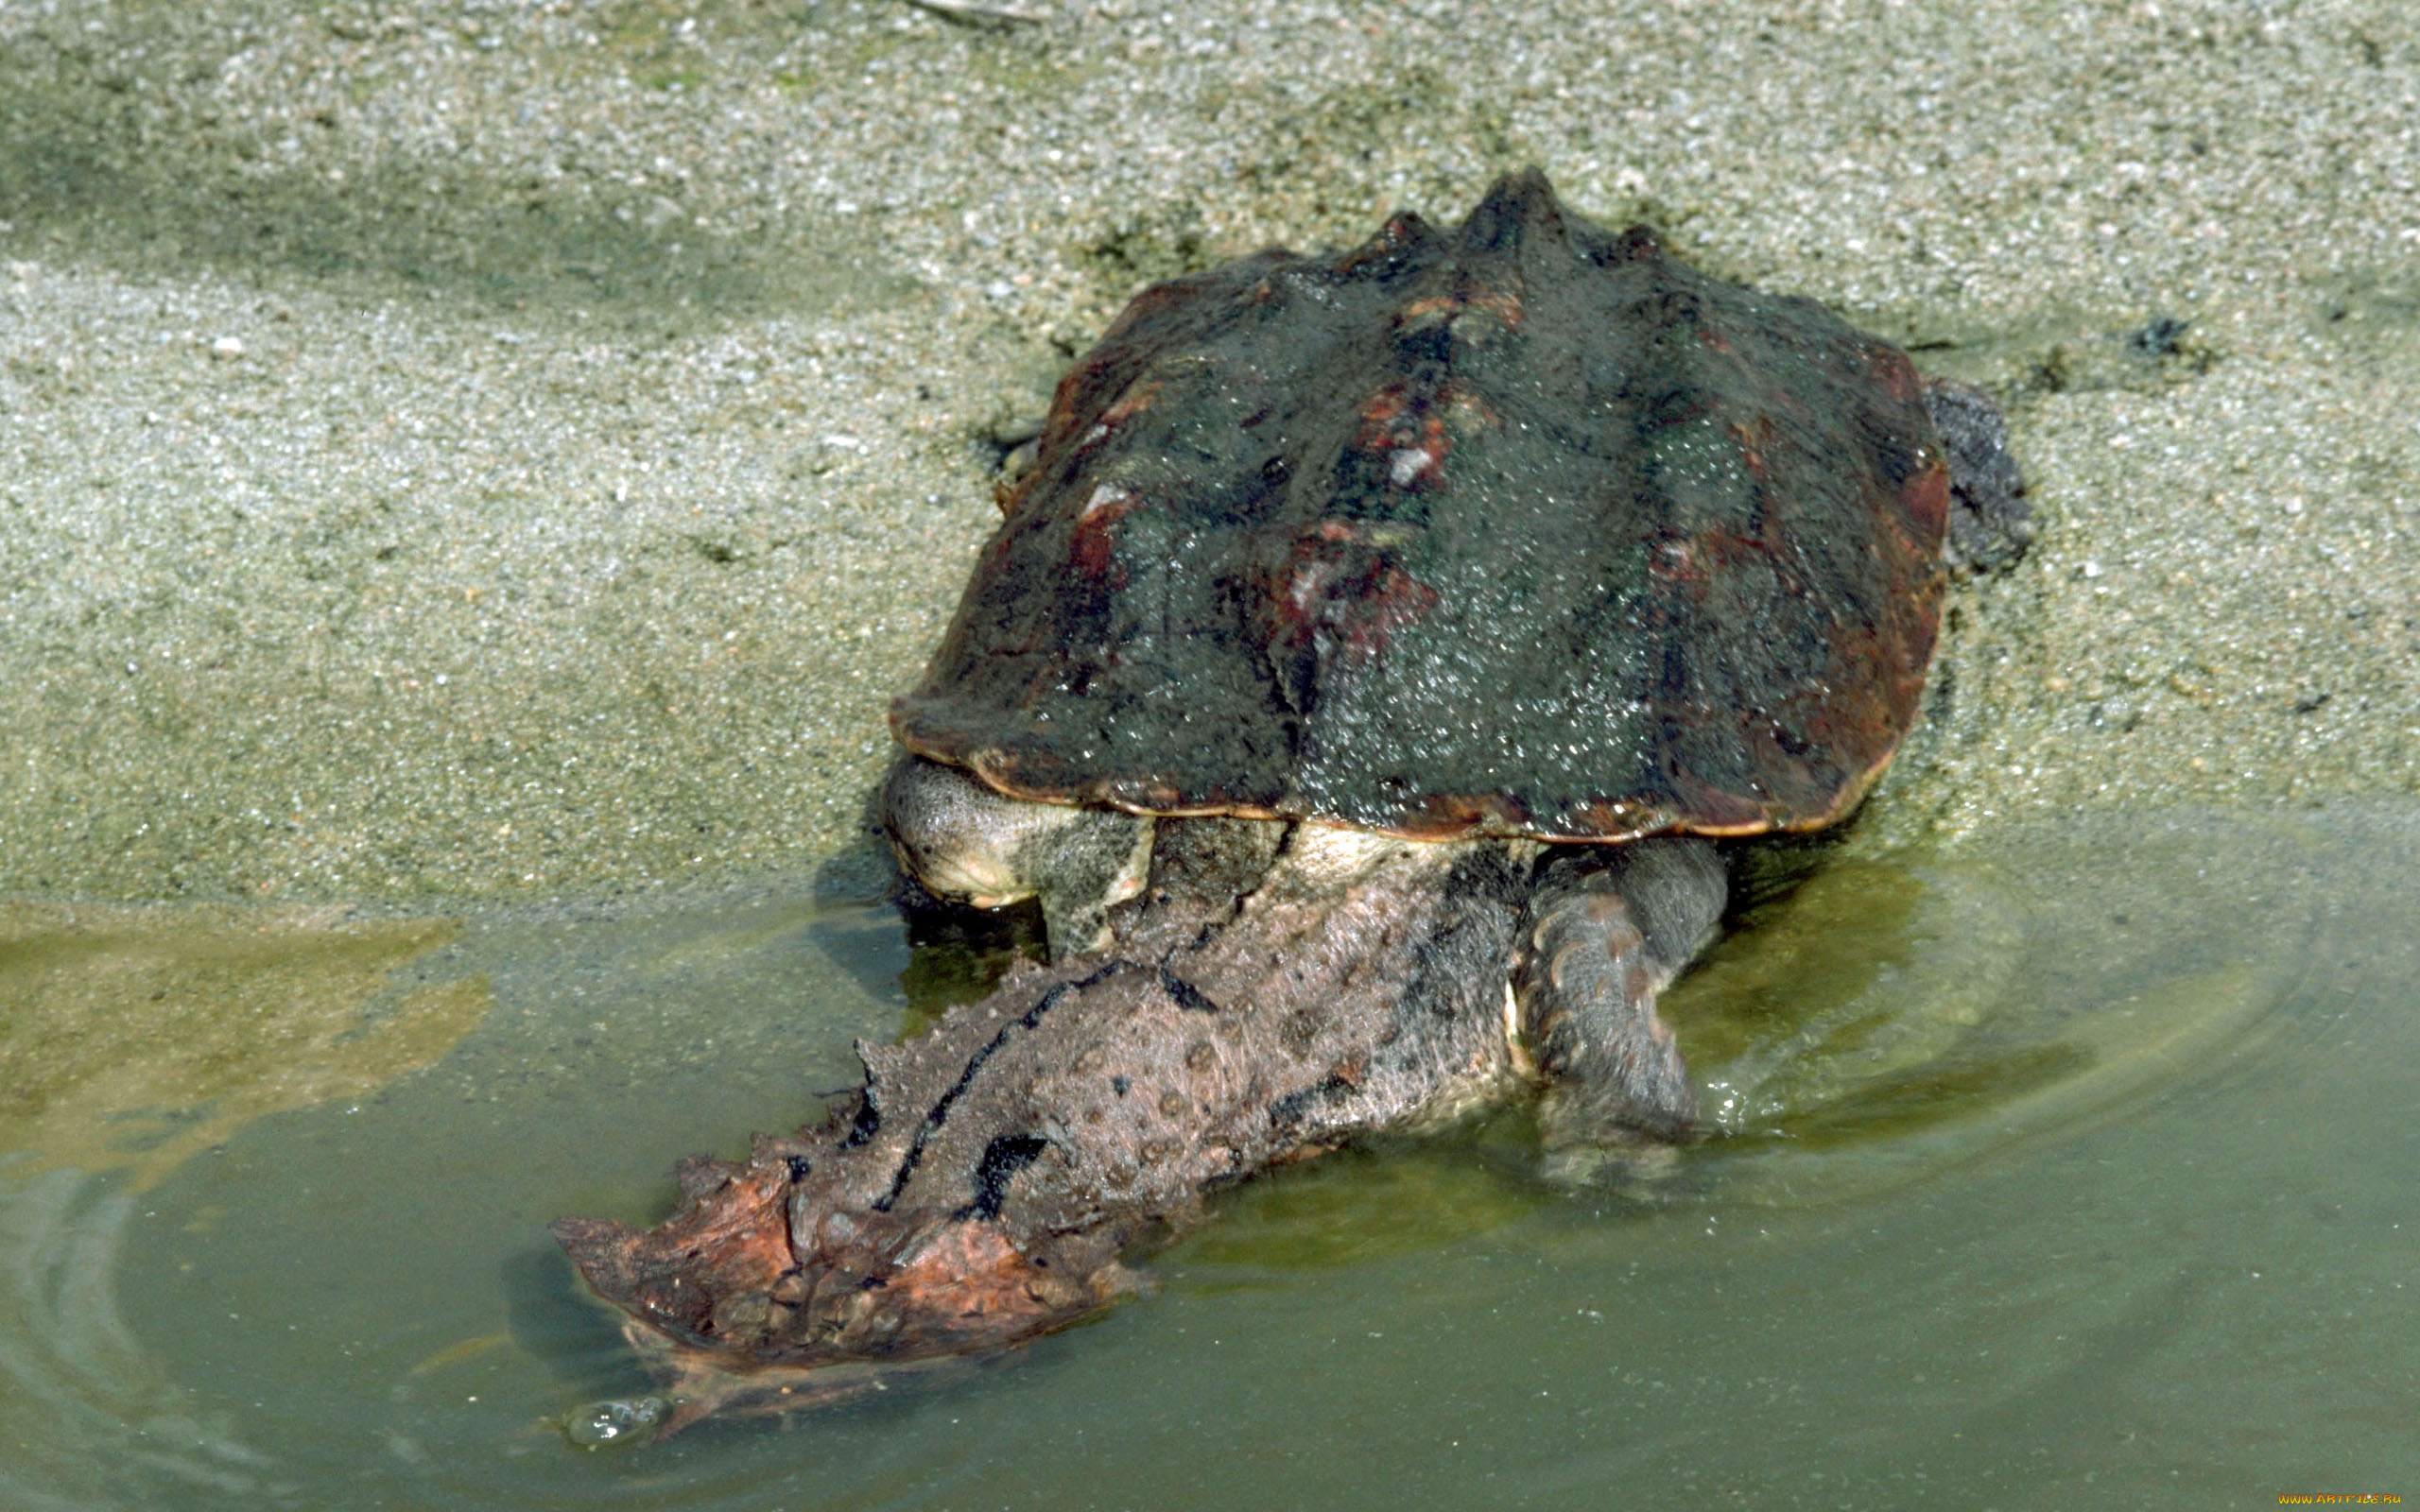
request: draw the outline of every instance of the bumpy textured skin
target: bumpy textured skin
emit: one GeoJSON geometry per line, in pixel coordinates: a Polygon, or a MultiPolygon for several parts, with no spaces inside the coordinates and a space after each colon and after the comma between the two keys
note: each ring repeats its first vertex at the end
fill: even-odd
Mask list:
{"type": "Polygon", "coordinates": [[[2030,546],[2034,531],[2026,488],[2010,447],[2005,420],[1996,404],[1981,389],[1954,380],[1936,378],[1926,381],[1926,404],[1945,451],[1950,473],[1951,504],[1943,552],[1947,566],[1956,571],[1983,572],[2002,569],[2018,559],[2030,546]]]}
{"type": "Polygon", "coordinates": [[[1038,804],[1004,798],[959,769],[909,756],[894,764],[880,798],[881,818],[903,871],[940,898],[964,899],[987,909],[1036,896],[1044,912],[1053,959],[1100,948],[1108,941],[1105,908],[1138,892],[1148,874],[1153,820],[1117,810],[1038,804]]]}
{"type": "Polygon", "coordinates": [[[1540,1134],[1548,1149],[1616,1145],[1645,1136],[1676,1142],[1686,1137],[1696,1115],[1695,1094],[1672,1033],[1654,1011],[1659,994],[1714,936],[1728,896],[1726,870],[1711,841],[1693,839],[1650,839],[1624,846],[1571,848],[1547,868],[1530,898],[1511,976],[1523,1043],[1546,1084],[1539,1112],[1540,1134]]]}
{"type": "Polygon", "coordinates": [[[1450,233],[1401,214],[1366,245],[1326,259],[1271,251],[1143,292],[1060,387],[1036,464],[1016,488],[925,679],[891,713],[902,743],[1017,797],[1174,814],[1309,817],[1409,837],[1508,836],[1607,841],[1666,832],[1728,834],[1823,826],[1854,806],[1911,720],[1936,634],[1948,479],[1919,378],[1904,354],[1810,303],[1706,278],[1668,257],[1644,229],[1613,235],[1568,211],[1535,171],[1506,179],[1450,233]]]}
{"type": "Polygon", "coordinates": [[[954,1010],[926,1034],[900,1046],[863,1046],[865,1088],[825,1125],[758,1142],[745,1163],[695,1159],[681,1168],[683,1205],[655,1229],[565,1218],[553,1229],[597,1294],[619,1305],[682,1401],[673,1428],[711,1410],[804,1407],[873,1383],[880,1369],[1003,1348],[1096,1314],[1131,1287],[1120,1253],[1183,1230],[1218,1185],[1370,1131],[1441,1122],[1504,1096],[1516,1085],[1505,1026],[1505,985],[1533,868],[1525,850],[1498,844],[1396,845],[1340,886],[1307,884],[1270,865],[1260,825],[1210,820],[1167,826],[1150,893],[1113,912],[1116,938],[1107,953],[1014,972],[986,1001],[954,1010]]]}
{"type": "MultiPolygon", "coordinates": [[[[902,742],[1012,797],[1181,816],[1158,823],[1147,892],[1102,913],[1106,948],[1011,977],[909,1044],[863,1048],[867,1083],[827,1125],[759,1141],[746,1162],[688,1161],[680,1210],[652,1230],[567,1218],[554,1231],[681,1400],[666,1431],[721,1408],[794,1410],[1003,1348],[1096,1314],[1132,1286],[1119,1257],[1184,1229],[1217,1186],[1364,1133],[1449,1120],[1543,1074],[1547,1143],[1684,1134],[1691,1091],[1653,999],[1712,932],[1723,902],[1721,867],[1702,840],[1542,850],[1529,840],[1607,841],[1820,826],[1854,805],[1910,720],[1935,637],[1953,466],[1964,565],[1997,565],[2023,550],[2031,526],[1998,413],[1971,388],[1921,385],[1903,355],[1811,306],[1701,277],[1666,257],[1644,231],[1613,237],[1566,212],[1533,173],[1502,181],[1450,236],[1400,215],[1365,247],[1326,261],[1274,252],[1146,292],[1063,386],[1045,437],[923,685],[893,708],[902,742]],[[1396,841],[1272,822],[1308,816],[1396,841]]],[[[887,810],[907,864],[956,843],[949,812],[887,810]]],[[[1010,823],[1007,873],[1057,869],[1010,823]]]]}

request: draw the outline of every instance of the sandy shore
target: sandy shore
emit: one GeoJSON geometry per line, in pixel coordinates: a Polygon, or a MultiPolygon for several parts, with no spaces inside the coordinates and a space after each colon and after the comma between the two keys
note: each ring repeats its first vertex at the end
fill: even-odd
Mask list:
{"type": "Polygon", "coordinates": [[[1398,207],[1458,217],[1497,171],[1536,162],[1598,219],[1654,218],[1703,266],[1821,300],[2006,401],[2044,527],[2022,568],[1962,596],[1934,712],[1868,813],[1869,844],[1972,832],[2000,819],[2187,804],[2297,803],[2420,789],[2420,28],[2407,4],[1913,6],[1063,4],[1042,25],[970,28],[899,3],[14,3],[0,5],[0,895],[395,900],[580,894],[758,873],[856,889],[880,873],[864,801],[886,757],[885,701],[919,669],[992,523],[993,429],[1039,406],[1057,371],[1140,284],[1257,248],[1355,242],[1398,207]]]}

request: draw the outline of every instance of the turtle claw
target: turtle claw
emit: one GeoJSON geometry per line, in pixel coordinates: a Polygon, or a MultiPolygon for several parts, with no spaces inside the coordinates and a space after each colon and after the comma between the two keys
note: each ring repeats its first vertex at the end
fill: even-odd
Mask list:
{"type": "Polygon", "coordinates": [[[1633,1142],[1625,1144],[1578,1143],[1543,1149],[1535,1171],[1539,1178],[1550,1186],[1571,1194],[1616,1192],[1641,1196],[1668,1184],[1680,1170],[1681,1153],[1679,1146],[1665,1143],[1633,1142]]]}

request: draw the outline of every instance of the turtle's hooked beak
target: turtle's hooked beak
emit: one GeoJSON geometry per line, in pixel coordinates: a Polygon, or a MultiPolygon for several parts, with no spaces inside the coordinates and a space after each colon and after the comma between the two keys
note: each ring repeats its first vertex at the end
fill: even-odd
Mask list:
{"type": "Polygon", "coordinates": [[[712,1412],[792,1412],[880,1387],[888,1375],[942,1359],[985,1354],[1081,1320],[1132,1291],[1132,1279],[1115,1258],[1080,1243],[1031,1255],[994,1216],[975,1211],[894,1213],[853,1199],[838,1180],[820,1180],[805,1142],[761,1138],[747,1164],[692,1160],[680,1171],[685,1200],[666,1221],[647,1231],[598,1219],[561,1219],[550,1228],[595,1291],[630,1314],[626,1331],[677,1398],[659,1437],[712,1412]]]}

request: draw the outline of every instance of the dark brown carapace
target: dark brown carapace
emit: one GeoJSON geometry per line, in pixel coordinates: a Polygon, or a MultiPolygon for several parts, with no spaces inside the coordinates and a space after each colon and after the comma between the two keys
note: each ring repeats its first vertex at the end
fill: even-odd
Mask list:
{"type": "Polygon", "coordinates": [[[1018,486],[923,682],[893,707],[893,730],[912,751],[970,770],[1010,796],[1172,814],[1305,817],[1425,839],[1482,835],[1580,841],[1823,827],[1853,808],[1910,722],[1936,635],[1948,478],[1919,378],[1904,354],[1810,303],[1696,273],[1641,228],[1614,235],[1568,211],[1535,171],[1505,179],[1450,232],[1402,214],[1364,246],[1326,258],[1272,251],[1145,291],[1060,386],[1036,462],[1018,486]]]}
{"type": "MultiPolygon", "coordinates": [[[[1451,232],[1405,214],[1341,256],[1267,253],[1145,291],[1061,385],[1045,434],[923,682],[892,710],[901,742],[1014,797],[1181,816],[1303,820],[1411,839],[1380,881],[1309,893],[1159,894],[1124,906],[1111,951],[1018,973],[907,1045],[865,1049],[868,1083],[828,1125],[759,1142],[748,1161],[685,1166],[682,1209],[652,1230],[566,1219],[554,1231],[686,1398],[675,1424],[722,1404],[800,1407],[908,1366],[1004,1348],[1098,1313],[1132,1286],[1119,1256],[1191,1222],[1206,1191],[1286,1159],[1490,1100],[1518,1081],[1504,1014],[1536,840],[1586,843],[1815,828],[1845,815],[1890,757],[1913,715],[1937,631],[1949,476],[1924,387],[1905,355],[1820,309],[1693,272],[1642,229],[1614,235],[1574,215],[1536,172],[1507,178],[1451,232]]],[[[1959,389],[1950,428],[2016,489],[1989,401],[1959,389]]]]}

